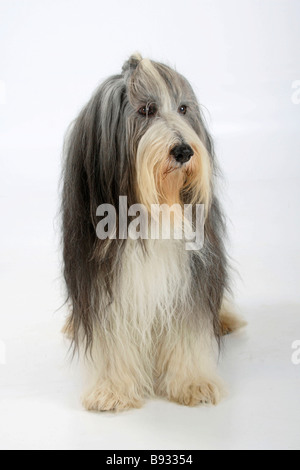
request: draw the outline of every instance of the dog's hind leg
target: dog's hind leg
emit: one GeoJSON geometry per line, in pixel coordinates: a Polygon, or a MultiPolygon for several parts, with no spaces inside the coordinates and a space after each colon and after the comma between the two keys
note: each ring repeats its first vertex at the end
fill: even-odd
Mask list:
{"type": "Polygon", "coordinates": [[[66,320],[66,321],[61,331],[61,332],[67,339],[72,341],[74,338],[74,327],[72,319],[72,318],[71,314],[66,320]]]}
{"type": "Polygon", "coordinates": [[[247,322],[241,317],[237,315],[232,307],[228,301],[224,301],[220,312],[220,316],[221,334],[223,336],[228,335],[246,326],[247,322]]]}

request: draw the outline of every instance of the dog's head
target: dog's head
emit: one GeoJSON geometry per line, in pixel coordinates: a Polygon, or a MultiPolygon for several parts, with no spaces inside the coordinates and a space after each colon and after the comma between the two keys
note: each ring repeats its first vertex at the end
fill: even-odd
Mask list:
{"type": "Polygon", "coordinates": [[[118,208],[119,195],[128,196],[128,204],[141,203],[149,209],[152,204],[173,203],[204,204],[209,208],[211,197],[211,181],[213,161],[211,141],[206,131],[196,97],[188,81],[181,75],[168,66],[142,58],[137,53],[125,63],[121,74],[110,77],[99,88],[76,120],[69,142],[69,151],[72,161],[67,174],[74,173],[70,178],[73,188],[77,178],[79,185],[86,185],[84,192],[89,198],[90,213],[94,219],[97,206],[104,203],[111,204],[118,208]],[[75,171],[74,164],[78,166],[81,162],[82,167],[79,173],[75,171]]]}
{"type": "Polygon", "coordinates": [[[124,98],[126,102],[124,109],[123,124],[125,126],[128,143],[128,151],[136,169],[137,194],[139,201],[149,208],[151,204],[165,203],[170,204],[179,203],[186,199],[190,203],[203,203],[209,206],[210,200],[211,170],[211,162],[206,146],[206,137],[196,97],[190,85],[185,78],[175,71],[165,65],[148,60],[137,55],[132,57],[123,67],[125,90],[124,98]]]}

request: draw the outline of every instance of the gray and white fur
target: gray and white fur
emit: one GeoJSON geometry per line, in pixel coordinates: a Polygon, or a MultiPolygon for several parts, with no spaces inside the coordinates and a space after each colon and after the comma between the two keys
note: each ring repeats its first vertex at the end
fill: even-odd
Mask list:
{"type": "Polygon", "coordinates": [[[88,410],[120,410],[141,406],[146,398],[157,395],[185,405],[204,403],[216,404],[224,394],[216,369],[218,348],[222,333],[231,331],[243,325],[224,307],[224,298],[229,289],[227,256],[224,248],[225,222],[215,192],[217,169],[212,140],[207,130],[194,92],[186,79],[168,66],[143,58],[136,54],[125,63],[121,74],[110,77],[96,91],[74,123],[66,139],[62,202],[64,274],[71,311],[65,330],[72,339],[74,347],[83,353],[89,377],[83,403],[88,410]],[[135,203],[142,203],[149,209],[152,204],[205,204],[206,211],[204,247],[199,251],[186,251],[182,240],[165,240],[97,239],[96,230],[99,219],[96,215],[97,207],[102,204],[111,204],[118,210],[120,196],[128,196],[128,208],[135,203]],[[182,148],[190,149],[188,161],[180,161],[182,148]]]}

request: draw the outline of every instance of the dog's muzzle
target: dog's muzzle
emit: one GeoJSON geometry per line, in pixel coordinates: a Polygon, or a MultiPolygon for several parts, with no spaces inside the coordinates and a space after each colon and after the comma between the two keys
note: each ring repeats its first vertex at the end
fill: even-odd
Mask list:
{"type": "Polygon", "coordinates": [[[189,145],[185,144],[181,144],[173,148],[170,153],[175,159],[177,163],[183,164],[189,161],[194,154],[193,150],[189,145]]]}

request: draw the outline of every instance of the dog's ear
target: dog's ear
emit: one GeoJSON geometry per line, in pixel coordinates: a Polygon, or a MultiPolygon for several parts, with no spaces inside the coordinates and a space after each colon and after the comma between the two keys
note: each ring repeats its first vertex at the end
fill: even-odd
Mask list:
{"type": "Polygon", "coordinates": [[[102,204],[110,204],[117,208],[119,203],[120,190],[125,196],[132,171],[126,143],[126,113],[127,99],[125,82],[122,74],[110,78],[103,83],[80,114],[66,139],[65,148],[66,157],[63,178],[62,210],[63,222],[64,273],[69,296],[73,309],[72,319],[75,331],[75,340],[77,340],[82,327],[88,344],[91,344],[93,324],[99,320],[101,281],[106,293],[110,291],[110,284],[113,278],[113,262],[116,258],[115,253],[119,249],[118,240],[98,240],[96,230],[99,220],[97,216],[97,207],[102,204]],[[95,286],[95,278],[100,282],[95,286]]]}
{"type": "Polygon", "coordinates": [[[89,102],[79,115],[66,139],[65,146],[65,152],[66,156],[64,176],[64,200],[68,200],[71,205],[76,203],[77,214],[88,218],[94,226],[96,222],[96,209],[101,204],[106,203],[115,205],[117,201],[115,190],[119,183],[118,161],[121,157],[122,147],[118,144],[122,137],[123,129],[122,122],[123,93],[125,85],[118,75],[109,79],[100,86],[89,102]]]}

